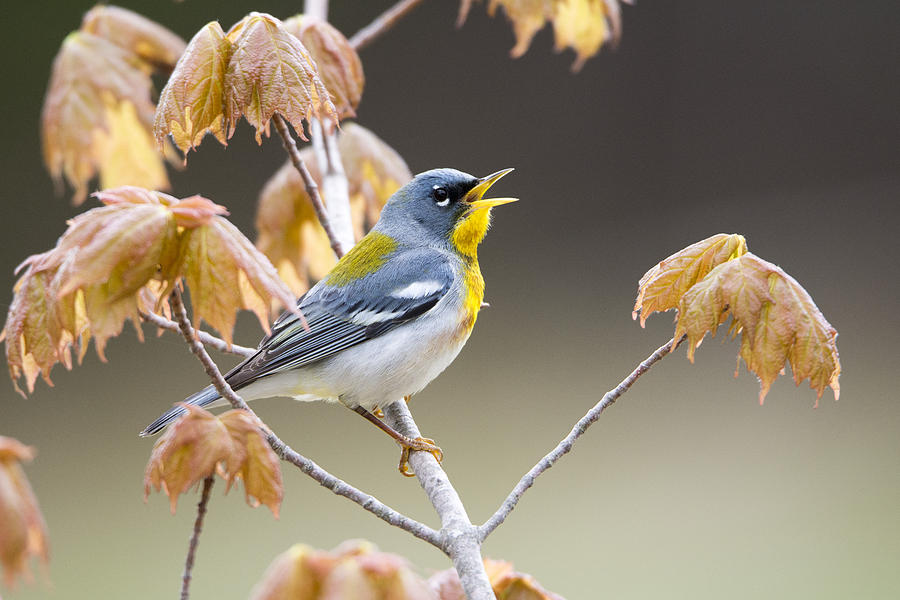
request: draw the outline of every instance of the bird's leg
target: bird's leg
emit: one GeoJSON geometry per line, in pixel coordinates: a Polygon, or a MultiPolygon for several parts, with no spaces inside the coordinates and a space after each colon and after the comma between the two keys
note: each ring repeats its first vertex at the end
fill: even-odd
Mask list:
{"type": "Polygon", "coordinates": [[[423,451],[431,453],[440,464],[443,458],[442,450],[437,446],[432,439],[420,437],[416,438],[411,438],[398,432],[382,421],[371,412],[360,406],[356,406],[353,410],[377,426],[394,439],[401,447],[402,451],[398,468],[404,476],[411,477],[415,475],[409,468],[408,460],[410,451],[423,451]]]}
{"type": "Polygon", "coordinates": [[[404,396],[404,400],[407,404],[408,405],[410,401],[411,397],[411,395],[404,396]]]}
{"type": "Polygon", "coordinates": [[[384,419],[384,414],[383,412],[380,408],[376,407],[371,411],[373,415],[377,417],[379,420],[384,419]]]}

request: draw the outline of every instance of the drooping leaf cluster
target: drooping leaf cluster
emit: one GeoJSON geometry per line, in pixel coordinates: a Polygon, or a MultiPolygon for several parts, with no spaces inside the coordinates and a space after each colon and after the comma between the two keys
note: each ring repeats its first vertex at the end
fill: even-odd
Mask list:
{"type": "MultiPolygon", "coordinates": [[[[288,283],[294,293],[300,295],[307,290],[311,282],[322,278],[335,264],[336,258],[325,233],[319,223],[303,181],[291,163],[287,162],[269,180],[260,195],[256,223],[259,234],[257,246],[274,264],[283,280],[288,283]]],[[[354,123],[344,123],[338,133],[337,146],[348,179],[350,204],[355,234],[357,240],[375,224],[385,203],[397,189],[411,179],[411,173],[402,158],[389,146],[368,129],[354,123]]],[[[322,179],[311,147],[299,152],[316,182],[322,190],[322,179]]],[[[322,195],[327,207],[328,198],[322,195]]]]}
{"type": "MultiPolygon", "coordinates": [[[[498,600],[564,600],[561,596],[545,589],[531,575],[515,571],[512,563],[498,560],[484,559],[484,566],[493,590],[498,600]]],[[[436,573],[429,578],[429,584],[438,600],[465,600],[465,594],[457,572],[453,569],[448,569],[436,573]]]]}
{"type": "Polygon", "coordinates": [[[151,96],[153,86],[151,74],[169,72],[185,48],[183,40],[167,29],[133,12],[113,6],[97,6],[85,15],[80,29],[66,37],[54,61],[41,118],[41,132],[45,165],[59,186],[64,177],[75,190],[73,202],[79,204],[86,198],[88,182],[99,173],[101,188],[134,185],[155,189],[168,189],[169,185],[162,157],[155,148],[151,132],[155,109],[151,96]]]}
{"type": "Polygon", "coordinates": [[[3,568],[3,578],[6,586],[12,587],[19,575],[29,580],[31,576],[28,563],[30,558],[35,557],[46,563],[49,557],[49,549],[45,522],[31,487],[20,464],[31,461],[34,456],[34,450],[12,438],[0,436],[0,564],[3,568]]]}
{"type": "MultiPolygon", "coordinates": [[[[353,540],[344,543],[331,552],[318,550],[302,544],[295,545],[275,559],[253,591],[252,600],[282,600],[300,598],[307,600],[322,600],[342,598],[363,598],[373,600],[466,600],[458,575],[454,569],[438,572],[426,580],[417,575],[407,560],[395,554],[380,552],[374,544],[363,540],[353,540]]],[[[544,590],[531,576],[514,571],[511,563],[487,559],[483,562],[496,597],[502,600],[563,600],[560,596],[544,590]]]]}
{"type": "Polygon", "coordinates": [[[39,373],[49,383],[50,369],[58,362],[71,369],[71,348],[82,358],[92,337],[101,359],[107,339],[120,334],[127,318],[138,324],[140,313],[162,309],[169,292],[183,280],[190,291],[194,315],[214,327],[230,342],[237,310],[252,310],[267,330],[273,301],[293,309],[295,297],[280,279],[269,261],[223,215],[228,211],[199,195],[180,200],[163,193],[127,186],[95,194],[104,205],[74,217],[54,249],[28,258],[19,268],[25,270],[13,289],[15,293],[0,340],[5,338],[7,360],[14,383],[23,376],[30,392],[39,373]]]}
{"type": "MultiPolygon", "coordinates": [[[[517,58],[525,54],[537,32],[549,21],[553,24],[555,39],[555,49],[558,53],[569,46],[576,52],[576,60],[572,67],[573,71],[578,72],[587,60],[596,54],[604,44],[616,45],[620,39],[622,27],[619,0],[488,0],[488,14],[494,16],[498,7],[502,7],[507,17],[512,23],[517,42],[511,51],[511,57],[517,58]]],[[[461,0],[458,24],[464,23],[474,0],[461,0]]]]}
{"type": "Polygon", "coordinates": [[[227,481],[227,491],[238,480],[243,481],[246,499],[251,506],[266,505],[277,518],[283,495],[283,486],[279,460],[270,447],[262,430],[263,424],[248,412],[241,410],[230,410],[218,416],[196,406],[182,403],[188,412],[167,429],[155,444],[145,471],[144,483],[146,500],[152,488],[163,491],[169,496],[172,513],[176,510],[178,497],[207,477],[217,474],[227,481]]]}
{"type": "Polygon", "coordinates": [[[210,22],[193,37],[160,95],[154,128],[158,145],[162,148],[166,136],[171,134],[174,143],[185,153],[199,145],[206,134],[211,132],[223,145],[229,139],[242,115],[256,130],[256,139],[259,144],[263,134],[268,135],[270,121],[276,113],[288,121],[305,140],[303,121],[315,117],[328,118],[336,123],[340,113],[350,115],[360,99],[363,82],[362,68],[358,57],[340,33],[329,26],[310,23],[297,16],[286,24],[268,14],[253,12],[225,32],[217,22],[210,22]],[[308,49],[296,34],[313,43],[308,49]],[[327,69],[321,75],[316,66],[317,61],[327,69]]]}
{"type": "Polygon", "coordinates": [[[693,361],[695,351],[707,333],[715,334],[721,324],[733,318],[728,330],[732,337],[741,336],[740,358],[761,382],[759,399],[762,403],[772,384],[789,363],[796,385],[809,378],[810,387],[817,392],[817,402],[826,387],[832,387],[836,400],[839,395],[840,362],[836,345],[837,332],[827,321],[804,288],[781,268],[748,252],[744,238],[739,235],[718,234],[694,244],[668,257],[652,268],[641,278],[633,315],[636,319],[639,312],[642,327],[651,312],[677,309],[675,340],[687,335],[689,360],[693,361]]]}
{"type": "Polygon", "coordinates": [[[320,78],[328,91],[340,119],[348,118],[356,116],[355,111],[361,100],[365,80],[361,61],[357,53],[343,34],[326,21],[300,14],[285,20],[283,24],[284,28],[300,40],[315,60],[320,78]]]}

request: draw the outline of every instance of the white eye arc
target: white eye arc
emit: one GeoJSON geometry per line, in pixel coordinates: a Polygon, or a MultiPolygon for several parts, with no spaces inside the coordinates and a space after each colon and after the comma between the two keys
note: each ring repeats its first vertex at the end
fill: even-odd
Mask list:
{"type": "Polygon", "coordinates": [[[434,185],[432,194],[434,198],[437,205],[443,207],[448,205],[450,201],[450,196],[446,188],[438,185],[434,185]]]}

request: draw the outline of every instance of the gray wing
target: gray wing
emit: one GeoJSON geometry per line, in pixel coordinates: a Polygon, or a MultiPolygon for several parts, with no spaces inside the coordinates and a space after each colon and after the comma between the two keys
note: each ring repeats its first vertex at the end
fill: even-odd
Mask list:
{"type": "MultiPolygon", "coordinates": [[[[448,259],[433,251],[409,250],[392,256],[390,261],[377,272],[345,286],[335,287],[322,282],[313,287],[298,303],[310,328],[306,330],[293,312],[285,312],[274,324],[270,335],[261,342],[256,353],[227,373],[225,377],[231,387],[237,390],[263,377],[315,362],[347,348],[382,335],[401,324],[421,316],[436,305],[452,287],[454,274],[448,259]]],[[[159,417],[142,432],[142,436],[154,435],[187,411],[177,405],[159,417]]],[[[186,399],[187,403],[203,407],[215,403],[220,397],[212,385],[186,399]]]]}
{"type": "Polygon", "coordinates": [[[274,324],[270,335],[262,341],[256,353],[227,374],[226,379],[234,389],[238,389],[262,377],[307,365],[368,340],[375,338],[429,311],[447,294],[453,283],[453,271],[447,258],[431,250],[404,250],[392,256],[390,261],[376,272],[343,286],[330,286],[324,279],[300,300],[299,305],[308,324],[308,331],[294,313],[286,312],[274,324]]]}

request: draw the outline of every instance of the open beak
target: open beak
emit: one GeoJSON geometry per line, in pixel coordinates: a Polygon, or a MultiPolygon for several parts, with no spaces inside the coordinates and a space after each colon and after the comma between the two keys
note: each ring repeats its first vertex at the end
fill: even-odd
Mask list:
{"type": "Polygon", "coordinates": [[[502,177],[515,169],[508,168],[478,179],[478,184],[467,193],[464,199],[469,205],[473,211],[492,207],[517,201],[517,198],[503,198],[483,199],[484,195],[491,186],[502,177]]]}

